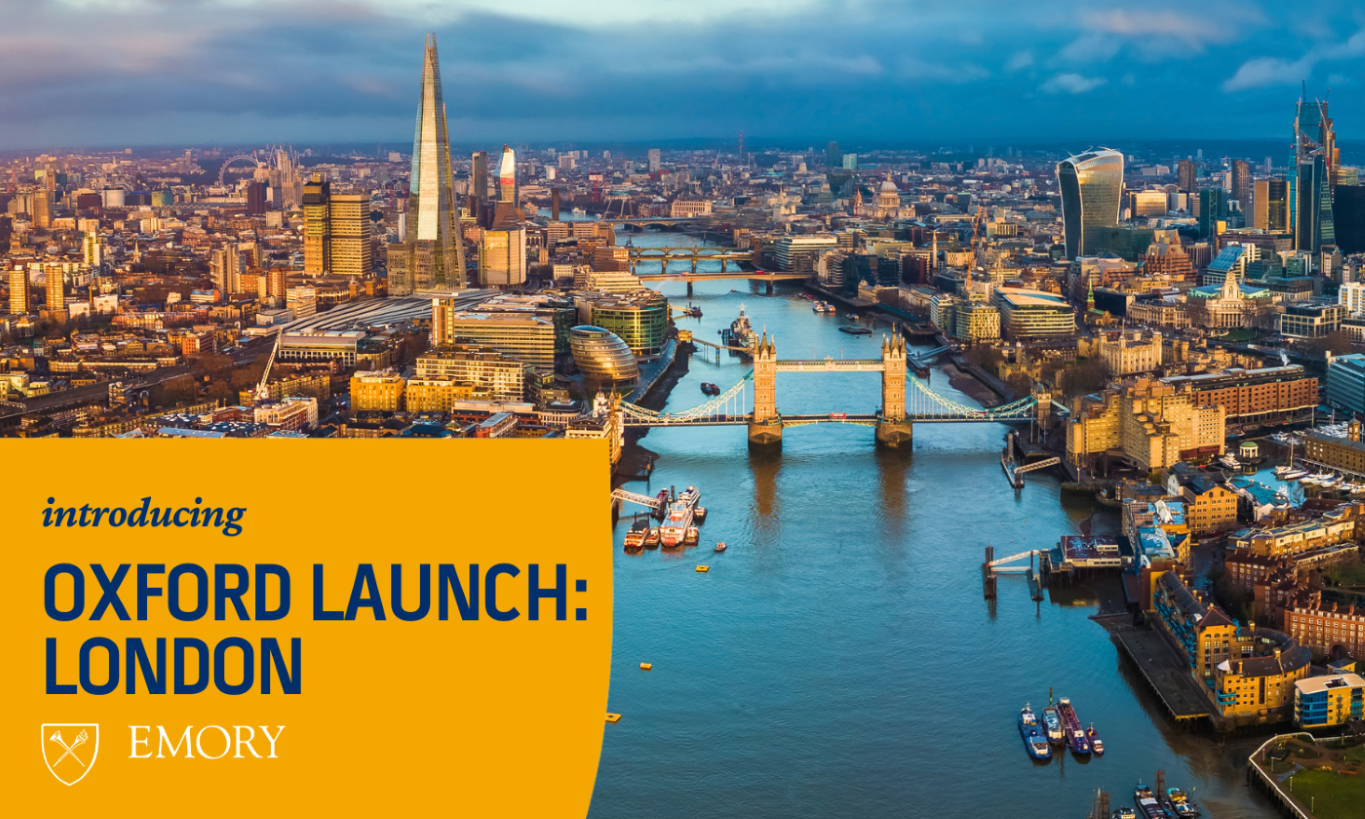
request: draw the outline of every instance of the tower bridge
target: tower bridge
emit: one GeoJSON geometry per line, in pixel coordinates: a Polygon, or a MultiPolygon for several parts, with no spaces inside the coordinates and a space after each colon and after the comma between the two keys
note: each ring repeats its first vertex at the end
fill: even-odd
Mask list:
{"type": "Polygon", "coordinates": [[[1044,392],[992,409],[970,407],[933,392],[923,381],[907,372],[907,350],[903,337],[883,338],[880,359],[840,359],[778,360],[774,341],[765,333],[752,351],[754,369],[739,382],[706,403],[681,412],[663,413],[622,402],[616,410],[624,427],[746,426],[750,448],[780,447],[784,428],[826,423],[835,423],[873,427],[877,445],[893,448],[912,445],[915,423],[1026,423],[1036,420],[1046,425],[1053,407],[1050,395],[1044,392]],[[777,407],[777,373],[829,373],[833,372],[879,372],[882,380],[882,403],[874,414],[855,414],[843,412],[783,415],[777,407]],[[747,407],[749,382],[753,384],[753,407],[747,407]]]}

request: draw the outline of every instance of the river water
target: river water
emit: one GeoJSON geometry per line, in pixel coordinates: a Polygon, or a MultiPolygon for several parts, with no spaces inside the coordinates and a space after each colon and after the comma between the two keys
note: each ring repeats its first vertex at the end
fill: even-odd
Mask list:
{"type": "MultiPolygon", "coordinates": [[[[1000,554],[1050,546],[1090,522],[1096,532],[1113,532],[1116,522],[1088,501],[1061,495],[1056,476],[1033,473],[1019,493],[1009,487],[998,463],[1005,427],[979,424],[917,425],[913,451],[878,451],[870,428],[826,424],[787,430],[780,455],[750,455],[743,427],[654,429],[640,443],[659,456],[651,481],[627,486],[644,493],[696,484],[709,511],[700,547],[681,554],[621,551],[628,518],[615,527],[615,622],[610,707],[624,718],[607,726],[591,819],[657,817],[1083,817],[1097,788],[1109,791],[1114,805],[1131,804],[1133,785],[1164,768],[1169,783],[1190,789],[1212,817],[1271,817],[1271,808],[1243,784],[1248,740],[1226,743],[1176,730],[1103,629],[1088,617],[1097,611],[1096,593],[1083,587],[1056,590],[1041,605],[1031,601],[1022,577],[1002,577],[996,603],[983,601],[979,568],[986,543],[1000,554]],[[1092,760],[1059,754],[1047,765],[1028,759],[1015,724],[1021,706],[1045,707],[1050,691],[1071,698],[1083,722],[1095,724],[1108,753],[1092,760]],[[710,547],[723,539],[730,548],[717,556],[710,547]]],[[[790,285],[767,297],[740,281],[697,284],[693,300],[705,315],[679,324],[712,341],[745,304],[756,328],[775,336],[779,357],[877,357],[882,330],[860,338],[837,332],[845,316],[817,316],[790,285]]],[[[779,375],[777,404],[784,413],[870,412],[881,402],[877,374],[779,375]]],[[[728,387],[749,371],[747,363],[698,353],[667,403],[673,411],[703,403],[702,380],[728,387]]],[[[633,235],[635,245],[693,244],[678,233],[633,235]]],[[[936,369],[930,385],[955,400],[971,403],[936,369]]],[[[682,283],[659,284],[678,303],[687,301],[682,283]]]]}

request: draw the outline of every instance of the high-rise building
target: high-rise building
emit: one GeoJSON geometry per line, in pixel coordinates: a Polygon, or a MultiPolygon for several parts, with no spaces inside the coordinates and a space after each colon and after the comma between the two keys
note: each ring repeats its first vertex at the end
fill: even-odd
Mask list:
{"type": "Polygon", "coordinates": [[[103,238],[97,231],[89,230],[83,233],[82,247],[84,264],[93,267],[98,267],[103,264],[104,250],[103,238]]]}
{"type": "Polygon", "coordinates": [[[1334,212],[1336,237],[1341,253],[1352,254],[1365,252],[1365,186],[1341,184],[1335,190],[1334,212]]]}
{"type": "Polygon", "coordinates": [[[66,322],[67,312],[65,296],[65,275],[61,265],[49,265],[45,273],[46,283],[46,308],[53,321],[66,322]]]}
{"type": "Polygon", "coordinates": [[[242,272],[241,254],[236,243],[229,242],[219,249],[212,252],[210,256],[210,274],[216,288],[226,297],[242,292],[241,282],[242,272]]]}
{"type": "Polygon", "coordinates": [[[403,243],[387,246],[390,294],[401,294],[434,289],[462,289],[465,285],[465,257],[459,222],[459,211],[452,185],[449,139],[435,35],[427,37],[413,154],[406,236],[403,243]]]}
{"type": "Polygon", "coordinates": [[[854,153],[842,154],[842,165],[845,170],[858,170],[858,154],[854,153]]]}
{"type": "Polygon", "coordinates": [[[1209,238],[1217,235],[1219,222],[1226,222],[1229,214],[1228,193],[1223,187],[1210,187],[1201,191],[1199,195],[1199,212],[1198,216],[1200,233],[1200,238],[1209,238]]]}
{"type": "Polygon", "coordinates": [[[247,214],[253,216],[264,215],[267,209],[266,192],[265,182],[251,181],[246,184],[247,214]]]}
{"type": "Polygon", "coordinates": [[[477,151],[472,154],[471,173],[471,183],[472,187],[470,194],[477,204],[475,214],[480,217],[487,211],[488,197],[488,155],[486,151],[477,151]]]}
{"type": "Polygon", "coordinates": [[[661,167],[661,154],[660,149],[654,148],[648,150],[648,165],[650,173],[655,173],[659,171],[661,167]]]}
{"type": "Polygon", "coordinates": [[[1282,233],[1288,231],[1288,183],[1283,180],[1260,180],[1255,182],[1253,198],[1254,206],[1253,227],[1273,233],[1282,233]]]}
{"type": "Polygon", "coordinates": [[[305,220],[304,233],[304,251],[305,255],[304,272],[313,275],[320,275],[326,273],[331,249],[330,202],[330,182],[324,180],[321,174],[315,172],[309,182],[304,185],[303,206],[305,220]]]}
{"type": "Polygon", "coordinates": [[[330,244],[328,272],[336,275],[359,276],[369,275],[372,271],[371,228],[369,196],[365,194],[337,194],[331,196],[329,206],[330,244]]]}
{"type": "Polygon", "coordinates": [[[31,302],[28,275],[28,271],[21,267],[11,270],[8,277],[9,293],[9,313],[22,315],[30,312],[31,302]]]}
{"type": "Polygon", "coordinates": [[[516,159],[515,152],[508,146],[504,144],[499,171],[499,203],[509,204],[515,208],[519,203],[519,193],[516,169],[516,159]]]}
{"type": "Polygon", "coordinates": [[[1338,157],[1332,121],[1328,114],[1328,104],[1323,101],[1308,101],[1305,93],[1297,104],[1295,123],[1295,155],[1290,166],[1290,227],[1294,236],[1296,249],[1317,252],[1324,246],[1336,244],[1333,213],[1333,197],[1338,157]]]}
{"type": "Polygon", "coordinates": [[[1180,190],[1190,193],[1196,192],[1196,166],[1194,162],[1188,159],[1183,159],[1178,162],[1178,185],[1180,190]]]}
{"type": "Polygon", "coordinates": [[[501,230],[484,230],[480,251],[479,281],[482,287],[509,287],[525,284],[527,270],[526,253],[526,231],[524,227],[516,226],[501,230]]]}
{"type": "Polygon", "coordinates": [[[1069,259],[1099,253],[1103,248],[1101,238],[1105,231],[1117,227],[1123,183],[1123,153],[1103,148],[1071,157],[1058,163],[1057,170],[1062,202],[1066,255],[1069,259]]]}
{"type": "Polygon", "coordinates": [[[33,206],[34,228],[41,230],[51,229],[52,219],[53,196],[51,190],[37,190],[33,195],[33,206]]]}
{"type": "Polygon", "coordinates": [[[826,147],[826,166],[831,169],[842,167],[842,154],[838,141],[829,141],[826,147]]]}
{"type": "Polygon", "coordinates": [[[1247,214],[1251,212],[1252,206],[1252,180],[1250,164],[1247,160],[1237,159],[1232,162],[1231,185],[1232,198],[1238,202],[1242,213],[1247,214]]]}

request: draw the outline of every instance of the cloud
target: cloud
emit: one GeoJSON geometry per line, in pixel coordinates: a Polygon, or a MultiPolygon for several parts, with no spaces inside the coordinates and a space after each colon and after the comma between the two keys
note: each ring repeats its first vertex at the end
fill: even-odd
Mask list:
{"type": "Polygon", "coordinates": [[[1081,94],[1086,93],[1107,83],[1108,79],[1100,77],[1088,77],[1072,72],[1057,74],[1042,85],[1040,89],[1049,94],[1067,93],[1074,94],[1081,94]]]}
{"type": "Polygon", "coordinates": [[[1024,50],[1015,53],[1006,64],[1006,70],[1013,72],[1034,66],[1035,60],[1032,50],[1024,50]]]}
{"type": "Polygon", "coordinates": [[[1101,34],[1086,34],[1067,44],[1058,54],[1058,59],[1065,62],[1087,64],[1106,62],[1116,56],[1123,44],[1118,38],[1101,34]]]}
{"type": "Polygon", "coordinates": [[[1317,63],[1324,61],[1348,60],[1365,55],[1365,29],[1362,29],[1342,43],[1317,47],[1295,60],[1278,57],[1258,57],[1244,62],[1233,76],[1224,81],[1221,87],[1226,93],[1256,88],[1298,84],[1309,77],[1317,63]]]}

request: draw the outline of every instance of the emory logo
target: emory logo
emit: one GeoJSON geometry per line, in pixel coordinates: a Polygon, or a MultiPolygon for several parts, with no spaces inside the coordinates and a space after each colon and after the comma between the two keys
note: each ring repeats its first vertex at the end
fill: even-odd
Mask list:
{"type": "Polygon", "coordinates": [[[73,786],[86,776],[95,763],[99,749],[99,724],[60,723],[56,724],[42,724],[41,729],[41,739],[43,756],[47,767],[54,777],[67,786],[73,786]]]}

